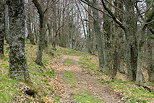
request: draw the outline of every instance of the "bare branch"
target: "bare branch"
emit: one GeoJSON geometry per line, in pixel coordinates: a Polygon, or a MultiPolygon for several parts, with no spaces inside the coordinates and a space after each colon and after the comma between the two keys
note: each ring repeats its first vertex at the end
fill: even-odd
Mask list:
{"type": "MultiPolygon", "coordinates": [[[[103,11],[92,5],[92,3],[88,0],[84,1],[82,0],[78,0],[80,1],[88,5],[88,6],[93,8],[97,10],[111,18],[112,18],[109,14],[103,11]]],[[[83,3],[80,3],[83,7],[89,14],[91,14],[87,11],[89,10],[86,10],[86,8],[81,4],[83,3]]],[[[94,19],[92,15],[90,15],[93,19],[94,19]]]]}
{"type": "Polygon", "coordinates": [[[103,13],[105,13],[105,12],[92,5],[92,3],[88,0],[83,1],[85,0],[83,0],[79,0],[91,7],[103,13]]]}
{"type": "MultiPolygon", "coordinates": [[[[153,23],[152,19],[154,16],[154,8],[152,8],[152,10],[148,17],[147,18],[147,19],[144,25],[144,28],[146,28],[148,24],[152,21],[153,23]]],[[[153,2],[153,4],[154,4],[154,3],[153,2]]]]}
{"type": "Polygon", "coordinates": [[[114,8],[123,13],[124,13],[124,11],[114,5],[107,0],[105,0],[106,2],[114,8]]]}
{"type": "Polygon", "coordinates": [[[121,20],[118,20],[112,12],[112,11],[109,10],[106,6],[104,0],[101,0],[102,3],[104,8],[109,14],[116,23],[125,31],[126,31],[124,25],[119,21],[121,20]]]}
{"type": "Polygon", "coordinates": [[[40,16],[41,17],[43,17],[43,13],[44,14],[41,6],[39,2],[37,1],[39,0],[32,0],[32,1],[37,9],[40,16]]]}

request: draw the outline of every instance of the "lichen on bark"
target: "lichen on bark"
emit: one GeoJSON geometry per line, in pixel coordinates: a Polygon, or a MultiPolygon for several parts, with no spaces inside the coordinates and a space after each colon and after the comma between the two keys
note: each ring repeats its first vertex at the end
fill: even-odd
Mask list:
{"type": "Polygon", "coordinates": [[[9,26],[10,32],[10,36],[11,38],[9,42],[9,46],[10,50],[9,55],[9,61],[10,65],[9,73],[10,77],[14,79],[26,81],[30,81],[30,77],[28,71],[26,58],[25,53],[24,46],[25,48],[25,22],[24,5],[24,0],[8,0],[7,3],[9,10],[9,16],[10,28],[9,26]]]}

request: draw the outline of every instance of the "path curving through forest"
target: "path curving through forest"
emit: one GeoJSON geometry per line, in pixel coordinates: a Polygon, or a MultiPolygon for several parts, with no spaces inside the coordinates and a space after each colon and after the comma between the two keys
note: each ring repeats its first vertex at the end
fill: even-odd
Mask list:
{"type": "MultiPolygon", "coordinates": [[[[123,103],[125,102],[121,100],[121,96],[117,93],[111,89],[111,88],[104,84],[105,85],[100,84],[98,80],[98,76],[95,75],[91,76],[91,75],[84,72],[83,73],[83,69],[78,63],[79,59],[80,61],[81,56],[76,56],[65,55],[61,56],[57,59],[56,60],[52,65],[56,72],[57,77],[56,77],[59,82],[61,82],[61,85],[63,85],[65,90],[64,94],[61,94],[61,103],[76,103],[75,99],[75,95],[81,95],[83,91],[86,91],[90,97],[96,98],[102,101],[98,102],[100,103],[123,103]],[[67,65],[64,63],[64,60],[71,60],[73,61],[71,64],[67,65]]],[[[90,103],[92,102],[88,102],[86,103],[90,103]]],[[[93,101],[92,103],[94,103],[93,101]]]]}

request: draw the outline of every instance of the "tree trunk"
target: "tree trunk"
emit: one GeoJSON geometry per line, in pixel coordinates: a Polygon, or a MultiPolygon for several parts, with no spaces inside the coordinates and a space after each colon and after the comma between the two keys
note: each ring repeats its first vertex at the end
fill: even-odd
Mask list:
{"type": "MultiPolygon", "coordinates": [[[[115,25],[114,32],[115,36],[115,40],[114,41],[116,42],[115,47],[116,50],[114,51],[119,51],[115,54],[117,54],[117,58],[114,59],[117,59],[117,67],[118,65],[117,70],[118,68],[119,72],[124,74],[125,73],[124,66],[124,33],[122,29],[116,24],[115,25]]],[[[123,13],[120,11],[116,9],[115,10],[115,15],[122,23],[123,21],[123,13]]],[[[114,4],[116,4],[114,5],[122,10],[123,10],[123,0],[115,0],[114,4]]]]}
{"type": "MultiPolygon", "coordinates": [[[[149,79],[150,82],[154,82],[154,49],[153,51],[154,47],[154,41],[150,39],[148,39],[147,42],[147,49],[146,47],[147,53],[147,60],[146,58],[147,62],[147,67],[149,79]]],[[[147,37],[148,36],[150,36],[152,34],[148,31],[147,35],[148,33],[147,37]],[[150,35],[149,35],[149,34],[150,34],[150,35]]]]}
{"type": "Polygon", "coordinates": [[[34,37],[34,33],[32,33],[31,23],[30,18],[31,17],[27,17],[28,19],[27,23],[28,27],[27,26],[28,32],[28,39],[29,39],[31,44],[35,45],[34,37]]]}
{"type": "MultiPolygon", "coordinates": [[[[97,10],[93,8],[92,9],[94,19],[93,24],[94,25],[94,29],[96,37],[97,47],[99,59],[99,70],[103,72],[105,72],[104,67],[104,55],[103,46],[104,48],[103,43],[103,36],[102,38],[103,33],[102,33],[100,28],[100,24],[98,20],[99,20],[99,15],[98,10],[97,10]]],[[[97,0],[93,0],[93,6],[96,7],[97,7],[97,0]]]]}
{"type": "Polygon", "coordinates": [[[136,79],[136,83],[139,85],[143,85],[143,76],[142,72],[143,66],[143,55],[144,49],[143,45],[145,41],[144,42],[144,38],[145,30],[142,30],[138,32],[139,36],[138,37],[138,43],[137,48],[138,46],[138,52],[137,65],[136,79]]]}
{"type": "Polygon", "coordinates": [[[88,52],[88,53],[93,54],[94,54],[94,50],[93,45],[94,45],[93,40],[94,40],[93,33],[93,26],[91,22],[92,20],[91,13],[92,15],[91,11],[91,7],[88,6],[88,22],[86,23],[87,29],[87,35],[85,35],[86,39],[86,45],[88,52]]]}
{"type": "MultiPolygon", "coordinates": [[[[148,56],[147,54],[147,67],[149,79],[150,82],[154,82],[154,40],[150,39],[147,39],[147,48],[146,48],[148,56]]],[[[147,30],[147,36],[151,36],[153,31],[153,35],[154,34],[153,30],[151,33],[150,30],[147,30]]],[[[146,1],[147,8],[148,7],[149,7],[151,3],[151,2],[146,1]]],[[[149,25],[149,28],[153,28],[154,27],[149,25]]],[[[153,4],[154,6],[154,3],[153,4]]]]}
{"type": "Polygon", "coordinates": [[[9,5],[5,4],[5,39],[8,44],[9,44],[9,42],[11,38],[8,37],[10,37],[9,34],[9,17],[8,10],[8,6],[9,5]]]}
{"type": "Polygon", "coordinates": [[[37,56],[35,61],[37,64],[42,66],[43,65],[42,61],[43,51],[45,47],[45,29],[44,16],[42,19],[40,16],[40,26],[41,24],[40,28],[39,39],[37,52],[37,56]]]}
{"type": "Polygon", "coordinates": [[[137,38],[136,34],[137,28],[137,19],[134,8],[135,6],[136,0],[126,0],[125,2],[124,0],[125,8],[125,22],[126,32],[125,30],[126,40],[125,42],[126,46],[126,54],[125,52],[126,56],[125,54],[126,58],[126,61],[128,76],[129,79],[135,81],[136,79],[137,63],[137,54],[138,56],[137,51],[138,53],[137,48],[137,38]]]}
{"type": "Polygon", "coordinates": [[[0,1],[0,56],[1,58],[4,54],[4,33],[5,29],[3,28],[5,28],[4,23],[5,23],[4,16],[5,18],[4,13],[5,10],[4,3],[3,1],[0,1]]]}
{"type": "Polygon", "coordinates": [[[104,69],[105,74],[112,75],[113,70],[112,66],[113,68],[113,51],[114,53],[113,46],[113,35],[115,34],[111,33],[111,25],[113,25],[112,21],[111,20],[107,15],[103,15],[104,18],[103,29],[105,31],[104,36],[104,43],[105,41],[104,52],[105,52],[104,55],[105,66],[104,69]]]}
{"type": "Polygon", "coordinates": [[[39,0],[32,0],[32,1],[37,9],[39,14],[40,29],[39,38],[38,47],[36,55],[37,55],[35,62],[39,65],[43,66],[42,60],[43,52],[43,51],[45,47],[45,33],[46,35],[45,28],[45,17],[44,12],[39,2],[37,1],[39,0]]]}
{"type": "Polygon", "coordinates": [[[11,41],[9,41],[9,45],[10,49],[9,56],[10,67],[9,71],[10,77],[14,79],[21,80],[29,82],[30,81],[30,77],[28,72],[26,59],[24,47],[25,47],[25,22],[24,5],[24,0],[8,0],[7,2],[9,9],[10,26],[10,33],[11,41]]]}

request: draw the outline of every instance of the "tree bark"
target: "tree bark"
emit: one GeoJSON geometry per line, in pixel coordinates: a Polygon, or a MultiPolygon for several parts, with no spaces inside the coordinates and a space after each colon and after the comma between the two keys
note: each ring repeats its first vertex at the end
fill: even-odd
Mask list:
{"type": "MultiPolygon", "coordinates": [[[[97,10],[93,8],[92,9],[94,19],[93,23],[94,27],[94,29],[96,37],[97,47],[99,59],[99,70],[103,72],[105,72],[104,67],[104,54],[103,47],[104,49],[103,43],[103,39],[102,35],[104,35],[103,32],[101,32],[100,24],[98,20],[99,20],[99,15],[98,10],[97,10]]],[[[93,3],[92,3],[94,7],[97,7],[97,0],[93,0],[93,3]]]]}
{"type": "Polygon", "coordinates": [[[40,25],[41,25],[43,26],[40,26],[40,30],[39,39],[38,45],[37,54],[36,52],[37,56],[35,62],[39,65],[43,65],[42,61],[43,51],[45,47],[45,24],[43,20],[43,18],[39,18],[42,19],[40,21],[40,25]]]}
{"type": "Polygon", "coordinates": [[[9,34],[9,17],[8,10],[8,6],[5,2],[5,39],[8,44],[9,44],[9,42],[11,38],[8,37],[10,37],[9,34]]]}
{"type": "MultiPolygon", "coordinates": [[[[103,18],[104,20],[103,25],[103,29],[105,33],[104,34],[104,43],[105,41],[104,51],[105,53],[104,54],[105,68],[104,66],[105,74],[111,75],[109,76],[112,76],[114,70],[113,69],[113,65],[114,59],[113,55],[114,51],[113,48],[114,50],[113,45],[113,37],[114,33],[112,32],[110,31],[112,31],[112,27],[113,23],[112,20],[107,16],[109,15],[103,14],[103,18]]],[[[109,8],[112,9],[109,5],[105,5],[109,8]]]]}
{"type": "Polygon", "coordinates": [[[46,34],[45,29],[45,18],[43,10],[40,4],[37,0],[32,0],[34,4],[38,11],[39,15],[40,29],[39,38],[38,47],[36,55],[37,55],[35,62],[39,65],[43,66],[42,60],[43,52],[43,51],[45,47],[45,32],[46,34]]]}
{"type": "Polygon", "coordinates": [[[143,45],[145,41],[144,42],[144,37],[145,31],[146,30],[142,29],[137,33],[139,34],[138,39],[137,49],[138,49],[137,65],[136,79],[136,83],[139,85],[143,85],[143,73],[142,75],[143,70],[142,72],[143,66],[143,61],[144,63],[143,58],[143,53],[144,49],[143,45]]]}
{"type": "Polygon", "coordinates": [[[136,34],[137,28],[137,19],[134,9],[136,1],[137,0],[126,0],[125,2],[124,0],[125,10],[125,17],[124,15],[125,22],[126,32],[125,30],[126,40],[125,42],[126,46],[126,53],[125,53],[126,55],[125,56],[127,68],[128,76],[129,79],[135,81],[136,79],[137,63],[137,55],[138,55],[137,51],[138,53],[137,48],[137,38],[136,34]]]}
{"type": "Polygon", "coordinates": [[[34,37],[34,33],[32,33],[31,20],[30,15],[30,11],[28,11],[27,22],[28,35],[28,39],[29,39],[31,44],[35,45],[34,37]]]}
{"type": "MultiPolygon", "coordinates": [[[[138,32],[138,41],[137,45],[138,49],[137,67],[136,82],[138,85],[143,85],[143,76],[142,72],[143,66],[143,54],[144,50],[143,47],[144,49],[145,37],[145,31],[148,25],[148,21],[149,22],[153,19],[154,15],[154,8],[152,8],[149,15],[148,15],[146,20],[145,22],[138,31],[137,34],[138,32]]],[[[151,78],[149,78],[152,82],[154,79],[154,73],[152,67],[153,69],[153,65],[151,65],[153,63],[153,56],[151,60],[152,63],[150,63],[150,65],[147,65],[150,67],[148,73],[150,75],[149,77],[151,78]],[[149,73],[150,72],[152,73],[149,73]]],[[[154,5],[154,1],[152,5],[153,7],[154,5]]]]}
{"type": "MultiPolygon", "coordinates": [[[[153,47],[152,45],[154,44],[153,41],[149,40],[151,41],[150,44],[147,45],[149,45],[147,49],[148,49],[148,55],[149,53],[148,58],[148,66],[147,71],[148,69],[149,80],[150,82],[154,82],[154,62],[153,64],[154,59],[153,54],[153,49],[152,51],[153,47]]],[[[148,42],[149,42],[149,41],[148,40],[148,42]]]]}
{"type": "Polygon", "coordinates": [[[9,61],[10,65],[9,74],[11,78],[24,81],[29,82],[30,80],[29,72],[28,72],[26,59],[24,47],[25,47],[25,22],[24,5],[24,0],[8,0],[7,3],[7,4],[9,8],[10,27],[10,36],[11,38],[9,42],[9,46],[10,50],[9,55],[9,61]]]}
{"type": "MultiPolygon", "coordinates": [[[[117,26],[119,25],[115,24],[115,32],[116,38],[115,39],[117,43],[116,45],[118,50],[118,55],[117,59],[120,61],[116,63],[120,63],[117,65],[121,65],[118,67],[119,72],[124,74],[125,73],[124,66],[124,34],[123,30],[119,27],[117,26]]],[[[115,10],[115,15],[122,23],[123,21],[123,13],[120,11],[116,9],[115,10]]],[[[122,10],[124,10],[123,7],[123,0],[115,0],[115,3],[114,3],[116,7],[117,7],[122,10]]]]}
{"type": "Polygon", "coordinates": [[[4,2],[3,0],[1,1],[0,2],[0,57],[4,56],[4,38],[5,28],[4,30],[5,26],[4,25],[5,21],[4,16],[5,18],[4,13],[5,9],[4,2]]]}
{"type": "MultiPolygon", "coordinates": [[[[147,53],[147,60],[146,58],[147,62],[147,67],[149,79],[150,82],[154,82],[154,50],[153,52],[154,46],[154,41],[150,39],[148,39],[147,42],[147,49],[146,47],[147,53]]],[[[148,33],[149,34],[150,34],[149,30],[148,33]]],[[[149,36],[149,35],[148,34],[148,36],[149,36]]]]}

